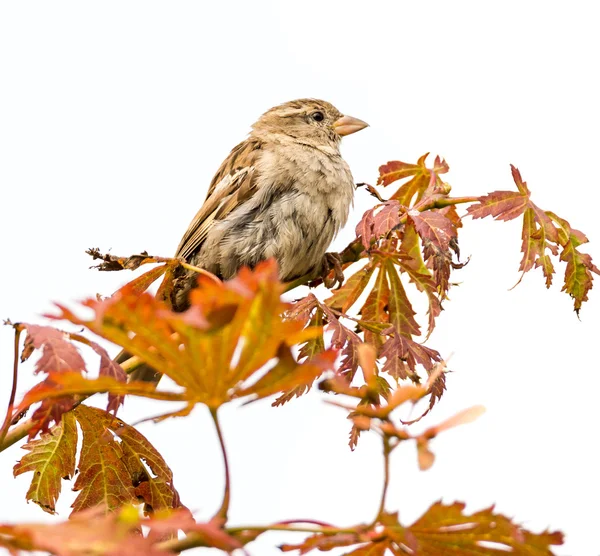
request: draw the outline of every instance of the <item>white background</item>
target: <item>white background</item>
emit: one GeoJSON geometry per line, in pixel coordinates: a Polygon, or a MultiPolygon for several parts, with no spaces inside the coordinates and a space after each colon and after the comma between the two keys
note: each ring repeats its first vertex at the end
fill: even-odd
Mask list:
{"type": "MultiPolygon", "coordinates": [[[[0,6],[0,226],[1,266],[0,317],[39,323],[53,300],[72,301],[99,293],[108,294],[133,275],[93,272],[84,250],[92,245],[124,255],[144,250],[170,256],[201,201],[214,170],[262,112],[277,103],[306,96],[328,99],[344,112],[368,121],[372,127],[344,141],[343,151],[357,181],[375,182],[379,165],[393,159],[413,162],[427,150],[447,158],[454,195],[472,195],[513,187],[508,163],[519,166],[538,206],[558,213],[591,238],[590,253],[600,262],[599,188],[597,166],[599,142],[598,15],[595,2],[266,2],[3,2],[0,6]]],[[[401,447],[393,456],[389,505],[408,525],[436,500],[465,500],[471,512],[491,505],[534,530],[562,529],[567,543],[555,552],[562,555],[597,555],[598,463],[598,332],[600,328],[600,298],[594,290],[578,321],[569,298],[560,292],[563,266],[552,289],[546,292],[539,269],[510,292],[519,275],[520,224],[465,220],[460,240],[463,253],[473,257],[467,268],[453,275],[462,284],[454,289],[428,345],[452,357],[447,394],[417,431],[474,404],[484,404],[488,412],[474,424],[452,430],[433,441],[437,461],[429,472],[418,472],[414,446],[401,447]]],[[[261,523],[310,516],[344,526],[373,519],[380,493],[382,475],[378,441],[365,434],[354,454],[346,448],[348,424],[341,410],[325,405],[317,394],[297,400],[282,409],[271,409],[268,402],[223,412],[225,433],[231,452],[233,480],[232,523],[261,523]]],[[[200,519],[209,517],[219,504],[222,486],[219,456],[206,410],[200,407],[188,419],[141,427],[170,463],[184,501],[200,519]]],[[[48,517],[24,499],[30,475],[11,479],[11,468],[23,452],[16,446],[0,454],[2,502],[0,521],[41,520],[48,517]]],[[[12,331],[0,330],[0,404],[7,402],[12,362],[12,331]]],[[[131,400],[121,416],[130,422],[166,410],[163,405],[131,400]]],[[[278,554],[275,545],[293,538],[272,533],[248,547],[252,555],[278,554]]],[[[343,247],[370,199],[361,192],[349,227],[335,245],[343,247]]],[[[23,366],[19,392],[34,384],[30,364],[23,366]]],[[[69,483],[59,509],[61,519],[69,516],[69,483]]]]}

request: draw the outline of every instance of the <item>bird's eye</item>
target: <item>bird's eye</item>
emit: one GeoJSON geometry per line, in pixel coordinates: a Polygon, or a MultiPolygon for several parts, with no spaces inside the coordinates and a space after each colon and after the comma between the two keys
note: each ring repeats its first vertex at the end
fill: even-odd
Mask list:
{"type": "Polygon", "coordinates": [[[318,122],[320,122],[324,120],[324,115],[322,112],[318,111],[311,113],[311,115],[312,119],[318,122]]]}

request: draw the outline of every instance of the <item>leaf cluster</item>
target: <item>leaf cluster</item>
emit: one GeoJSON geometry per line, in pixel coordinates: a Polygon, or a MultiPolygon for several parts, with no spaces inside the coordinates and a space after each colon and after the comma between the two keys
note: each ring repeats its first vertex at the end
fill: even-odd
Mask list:
{"type": "Polygon", "coordinates": [[[51,514],[55,512],[63,481],[76,477],[73,487],[77,494],[70,520],[59,524],[0,525],[0,545],[13,550],[45,550],[58,554],[170,554],[196,546],[214,547],[229,553],[240,549],[266,531],[299,531],[310,534],[301,543],[281,545],[281,550],[303,553],[348,546],[352,555],[415,554],[496,554],[499,549],[517,554],[551,554],[550,546],[563,543],[560,533],[531,533],[489,508],[467,516],[462,503],[435,503],[413,525],[402,525],[396,514],[386,510],[390,455],[403,441],[416,444],[419,468],[426,470],[435,462],[431,443],[438,434],[480,416],[482,408],[474,407],[417,434],[410,426],[431,411],[445,391],[447,367],[440,352],[427,344],[449,296],[453,273],[467,263],[460,261],[459,232],[464,222],[456,207],[468,203],[467,214],[476,219],[490,216],[500,221],[523,217],[521,273],[540,267],[548,287],[552,284],[556,261],[566,263],[563,290],[572,297],[578,313],[600,271],[580,248],[588,239],[557,214],[539,209],[516,168],[511,168],[517,191],[496,191],[480,197],[451,197],[451,188],[442,178],[450,168],[439,156],[429,168],[424,154],[415,164],[393,161],[381,166],[377,186],[362,184],[377,201],[364,214],[356,229],[356,239],[339,254],[344,276],[342,285],[325,296],[312,292],[292,302],[283,301],[282,294],[300,284],[318,284],[311,275],[285,285],[278,280],[275,261],[267,261],[225,282],[180,260],[141,254],[123,258],[90,250],[102,270],[134,270],[148,264],[155,265],[105,299],[89,298],[74,310],[59,303],[51,318],[79,331],[22,323],[15,324],[15,383],[0,436],[0,450],[28,435],[27,452],[15,466],[14,475],[34,472],[26,497],[51,514]],[[249,402],[273,396],[276,407],[306,393],[317,380],[319,396],[344,409],[351,425],[349,446],[354,449],[362,433],[376,434],[382,442],[384,479],[380,506],[372,522],[342,528],[308,519],[262,525],[231,527],[228,522],[230,487],[226,442],[218,418],[219,408],[233,401],[249,402]],[[171,470],[162,455],[133,427],[115,416],[127,395],[157,399],[171,406],[159,419],[188,415],[198,404],[207,407],[215,425],[224,457],[225,491],[219,512],[207,523],[198,523],[180,501],[171,470]],[[198,272],[198,287],[191,292],[189,310],[174,312],[170,303],[181,267],[198,272]],[[33,370],[42,380],[16,401],[17,367],[35,353],[39,355],[33,370]],[[127,374],[143,363],[172,379],[172,389],[129,380],[127,374]],[[102,346],[87,337],[91,333],[124,348],[132,357],[119,365],[102,346]],[[106,410],[85,405],[87,396],[108,393],[106,410]],[[401,417],[417,405],[419,416],[408,422],[401,417]],[[86,351],[100,362],[93,370],[82,355],[86,351]],[[155,296],[146,291],[157,279],[163,279],[155,296]],[[20,350],[20,334],[26,337],[20,350]]]}

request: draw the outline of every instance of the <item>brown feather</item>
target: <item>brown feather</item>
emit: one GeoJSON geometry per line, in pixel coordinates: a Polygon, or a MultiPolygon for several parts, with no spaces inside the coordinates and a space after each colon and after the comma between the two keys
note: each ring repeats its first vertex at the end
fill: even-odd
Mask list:
{"type": "Polygon", "coordinates": [[[211,181],[205,202],[195,216],[190,224],[177,249],[175,256],[189,260],[190,256],[201,247],[212,225],[213,221],[222,219],[244,201],[251,196],[256,186],[256,182],[254,169],[261,152],[262,140],[250,137],[236,146],[225,160],[211,181]],[[231,181],[225,182],[229,177],[231,181]]]}

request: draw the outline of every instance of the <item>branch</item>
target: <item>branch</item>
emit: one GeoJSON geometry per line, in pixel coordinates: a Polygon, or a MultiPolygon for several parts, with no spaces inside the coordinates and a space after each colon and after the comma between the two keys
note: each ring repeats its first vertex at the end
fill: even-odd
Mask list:
{"type": "MultiPolygon", "coordinates": [[[[228,528],[223,528],[225,533],[234,537],[242,534],[246,532],[262,533],[270,531],[276,531],[317,534],[331,535],[340,534],[359,534],[358,528],[339,528],[326,526],[324,527],[312,527],[290,526],[286,524],[277,524],[262,526],[239,526],[228,528]]],[[[207,544],[206,537],[200,534],[192,532],[183,539],[175,539],[163,542],[155,546],[160,550],[172,552],[176,554],[182,551],[198,547],[209,547],[212,545],[207,544]]]]}
{"type": "Polygon", "coordinates": [[[18,355],[19,351],[19,341],[22,328],[15,326],[14,351],[13,367],[12,386],[5,418],[4,422],[0,430],[0,446],[3,444],[8,430],[12,421],[13,421],[12,413],[14,406],[14,402],[16,394],[18,375],[18,371],[19,359],[18,355]]]}
{"type": "Polygon", "coordinates": [[[224,493],[222,503],[215,517],[220,517],[226,521],[230,502],[230,492],[231,488],[230,481],[230,473],[227,453],[221,428],[217,413],[218,410],[213,408],[209,408],[217,433],[224,461],[225,481],[224,493]]]}
{"type": "Polygon", "coordinates": [[[389,437],[384,433],[382,437],[383,445],[384,467],[384,482],[381,499],[377,515],[373,523],[373,525],[381,519],[385,510],[385,505],[387,493],[389,485],[390,475],[390,456],[392,449],[389,437]]]}

